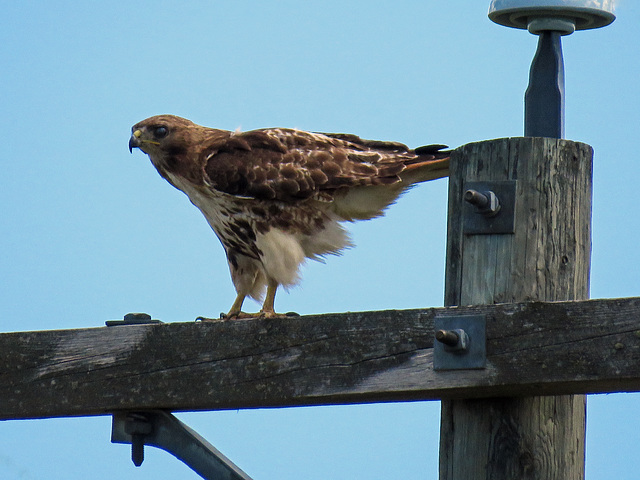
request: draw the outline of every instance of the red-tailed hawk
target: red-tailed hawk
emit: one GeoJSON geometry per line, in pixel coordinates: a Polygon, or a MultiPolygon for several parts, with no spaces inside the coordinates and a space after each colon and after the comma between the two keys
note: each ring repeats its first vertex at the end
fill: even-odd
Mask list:
{"type": "Polygon", "coordinates": [[[425,146],[412,150],[400,143],[364,140],[354,135],[313,133],[294,129],[272,128],[239,133],[202,127],[172,114],[150,117],[133,126],[128,148],[138,148],[147,153],[160,175],[188,196],[192,203],[202,212],[224,247],[237,296],[226,317],[248,317],[241,310],[246,295],[258,300],[267,292],[259,315],[275,317],[274,302],[277,286],[294,286],[299,280],[299,268],[306,258],[319,259],[326,254],[338,254],[352,243],[341,222],[371,219],[378,216],[413,184],[446,176],[449,170],[449,154],[442,145],[425,146]]]}

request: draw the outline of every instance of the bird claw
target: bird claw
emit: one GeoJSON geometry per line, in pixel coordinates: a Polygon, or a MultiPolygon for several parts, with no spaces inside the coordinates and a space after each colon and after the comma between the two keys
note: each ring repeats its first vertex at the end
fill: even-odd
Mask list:
{"type": "Polygon", "coordinates": [[[220,317],[221,318],[211,318],[202,316],[198,316],[195,320],[195,322],[217,322],[223,320],[222,313],[220,317]]]}
{"type": "Polygon", "coordinates": [[[274,312],[266,312],[262,311],[255,313],[248,313],[240,311],[240,312],[231,312],[227,313],[221,312],[219,318],[213,318],[198,316],[195,321],[198,322],[216,322],[228,320],[258,319],[267,318],[275,318],[298,317],[301,315],[293,311],[282,314],[274,312]]]}
{"type": "Polygon", "coordinates": [[[220,316],[220,320],[237,320],[248,319],[259,318],[261,314],[257,313],[253,314],[240,311],[241,312],[230,312],[226,314],[221,312],[220,316]]]}
{"type": "Polygon", "coordinates": [[[300,317],[300,314],[299,314],[295,312],[277,313],[273,311],[265,312],[266,311],[261,311],[257,314],[257,318],[281,318],[296,317],[300,317]]]}

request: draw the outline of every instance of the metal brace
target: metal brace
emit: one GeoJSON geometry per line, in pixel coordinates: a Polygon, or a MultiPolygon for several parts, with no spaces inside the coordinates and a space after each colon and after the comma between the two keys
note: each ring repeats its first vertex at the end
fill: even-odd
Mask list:
{"type": "Polygon", "coordinates": [[[183,462],[199,475],[206,480],[251,480],[251,478],[202,437],[170,413],[162,410],[149,410],[140,412],[120,412],[113,414],[111,443],[132,444],[132,459],[135,466],[140,466],[144,459],[144,446],[149,445],[162,449],[170,453],[183,462]]]}
{"type": "Polygon", "coordinates": [[[468,235],[479,234],[507,234],[515,232],[515,215],[516,181],[512,180],[505,181],[467,182],[464,189],[463,200],[463,233],[468,235]]]}
{"type": "Polygon", "coordinates": [[[465,316],[457,316],[435,317],[434,322],[435,337],[434,346],[434,370],[483,369],[486,365],[486,319],[484,315],[467,315],[465,316]]]}

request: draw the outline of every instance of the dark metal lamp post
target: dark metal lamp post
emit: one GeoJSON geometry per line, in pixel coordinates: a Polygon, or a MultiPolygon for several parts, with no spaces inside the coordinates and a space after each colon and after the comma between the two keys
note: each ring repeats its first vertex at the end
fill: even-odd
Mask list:
{"type": "Polygon", "coordinates": [[[531,33],[539,36],[538,47],[530,69],[530,80],[525,96],[525,137],[564,138],[564,111],[565,105],[564,70],[561,40],[561,36],[570,34],[575,31],[602,27],[610,24],[615,20],[613,0],[492,0],[489,11],[489,18],[496,23],[515,28],[527,29],[531,33]]]}

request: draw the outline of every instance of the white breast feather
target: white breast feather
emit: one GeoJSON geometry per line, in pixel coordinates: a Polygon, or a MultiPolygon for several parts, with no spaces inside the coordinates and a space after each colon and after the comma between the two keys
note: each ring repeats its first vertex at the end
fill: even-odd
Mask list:
{"type": "Polygon", "coordinates": [[[311,236],[302,236],[299,240],[301,246],[304,251],[305,256],[314,260],[322,262],[321,256],[327,254],[339,254],[342,250],[353,246],[348,233],[344,227],[339,222],[340,218],[329,212],[329,221],[324,224],[324,228],[311,236]]]}
{"type": "Polygon", "coordinates": [[[333,204],[333,208],[336,214],[343,219],[349,221],[370,219],[383,215],[385,209],[395,202],[402,192],[405,185],[401,183],[393,185],[384,185],[360,187],[352,188],[341,194],[336,194],[333,204]]]}
{"type": "Polygon", "coordinates": [[[203,213],[209,224],[215,231],[216,226],[221,227],[223,223],[218,203],[222,198],[201,191],[188,181],[179,176],[174,175],[167,173],[170,180],[173,185],[187,195],[191,202],[203,213]]]}
{"type": "MultiPolygon", "coordinates": [[[[261,258],[260,267],[268,277],[272,278],[282,285],[291,287],[299,282],[299,267],[304,262],[305,257],[320,261],[323,254],[339,254],[342,249],[352,246],[347,232],[338,222],[340,218],[331,214],[332,218],[325,225],[323,229],[310,236],[299,234],[293,234],[274,227],[264,234],[256,233],[256,245],[263,253],[261,258]]],[[[224,223],[220,213],[218,203],[222,203],[223,194],[216,196],[200,190],[181,177],[168,174],[172,183],[187,195],[191,201],[204,215],[212,229],[221,228],[224,223]]]]}
{"type": "Polygon", "coordinates": [[[304,262],[305,254],[298,240],[295,236],[276,228],[272,228],[268,232],[256,235],[256,244],[263,253],[261,257],[263,267],[268,276],[285,286],[294,285],[300,281],[298,269],[300,265],[304,262]]]}

